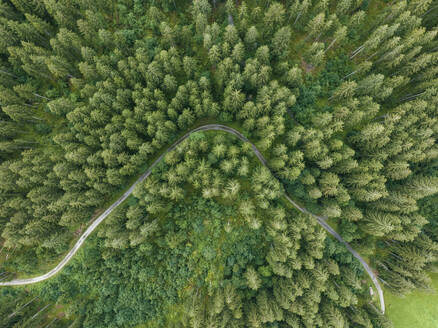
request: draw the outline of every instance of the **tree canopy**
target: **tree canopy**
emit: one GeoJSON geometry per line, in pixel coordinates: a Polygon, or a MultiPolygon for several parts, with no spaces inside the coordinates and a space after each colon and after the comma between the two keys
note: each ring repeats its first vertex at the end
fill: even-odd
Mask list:
{"type": "Polygon", "coordinates": [[[135,188],[134,193],[109,216],[65,270],[53,279],[28,289],[0,289],[1,324],[7,327],[29,326],[74,327],[291,327],[391,327],[390,321],[376,310],[363,269],[344,246],[326,234],[312,217],[295,210],[284,200],[284,192],[311,212],[323,216],[359,254],[366,256],[385,288],[399,294],[431,289],[428,271],[436,269],[438,258],[437,220],[438,182],[438,4],[437,0],[393,1],[342,0],[150,1],[132,0],[0,0],[0,280],[40,273],[61,259],[93,219],[110,205],[175,141],[194,127],[216,122],[236,129],[255,145],[267,160],[266,167],[256,157],[251,145],[221,131],[197,132],[166,154],[150,176],[135,188]],[[36,297],[19,315],[8,315],[36,297]],[[29,319],[47,305],[48,312],[29,319]]]}

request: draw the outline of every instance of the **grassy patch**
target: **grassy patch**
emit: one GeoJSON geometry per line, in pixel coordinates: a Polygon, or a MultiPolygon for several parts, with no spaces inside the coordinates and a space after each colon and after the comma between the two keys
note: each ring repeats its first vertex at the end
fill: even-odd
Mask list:
{"type": "MultiPolygon", "coordinates": [[[[419,292],[414,292],[405,297],[400,297],[393,295],[388,292],[385,292],[385,297],[387,314],[393,323],[394,328],[411,328],[415,327],[428,328],[434,328],[438,327],[438,292],[433,293],[419,292]]],[[[433,281],[433,285],[436,291],[438,290],[438,273],[432,273],[431,277],[433,281]]]]}

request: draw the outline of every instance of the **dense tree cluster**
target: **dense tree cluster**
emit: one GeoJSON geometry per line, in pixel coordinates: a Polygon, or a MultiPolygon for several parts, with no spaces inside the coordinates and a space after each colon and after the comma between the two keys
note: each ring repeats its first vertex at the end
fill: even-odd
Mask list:
{"type": "Polygon", "coordinates": [[[369,257],[386,287],[403,294],[416,288],[429,289],[428,271],[438,264],[437,218],[438,49],[437,0],[389,1],[346,0],[228,1],[54,0],[0,0],[0,247],[6,250],[0,258],[0,266],[10,272],[33,273],[43,264],[61,257],[85,226],[179,137],[197,125],[217,122],[235,127],[253,142],[268,160],[266,168],[256,160],[251,146],[221,132],[196,133],[167,155],[150,177],[137,187],[132,197],[106,220],[93,244],[65,275],[38,291],[48,300],[68,303],[77,326],[133,326],[149,320],[149,327],[178,325],[198,327],[386,327],[388,323],[368,302],[360,268],[340,246],[326,237],[313,220],[290,209],[282,199],[284,191],[313,212],[325,216],[354,248],[369,257]],[[180,322],[172,322],[171,313],[187,313],[180,322]]]}
{"type": "Polygon", "coordinates": [[[3,288],[0,292],[0,327],[9,327],[13,328],[24,327],[44,327],[49,325],[53,328],[66,327],[73,322],[65,319],[64,313],[61,312],[59,306],[54,306],[54,304],[45,302],[43,299],[36,294],[25,290],[13,288],[3,288]],[[56,311],[56,307],[58,307],[58,312],[56,311]]]}
{"type": "Polygon", "coordinates": [[[136,188],[134,197],[107,220],[96,241],[79,256],[90,260],[84,262],[77,260],[72,268],[42,288],[41,293],[50,301],[61,300],[69,305],[69,313],[78,315],[77,323],[87,327],[115,327],[135,324],[146,320],[154,327],[260,327],[271,324],[295,326],[320,327],[361,324],[365,327],[386,327],[388,323],[373,306],[360,304],[359,299],[367,298],[368,286],[361,281],[362,269],[347,250],[327,237],[323,229],[307,216],[289,208],[282,201],[279,184],[260,163],[249,157],[247,144],[237,141],[234,136],[209,132],[195,134],[172,152],[167,154],[162,165],[155,170],[150,178],[136,188]],[[81,297],[89,286],[100,296],[97,300],[81,297]],[[166,311],[166,307],[178,313],[177,320],[166,311]],[[244,184],[246,178],[253,180],[254,188],[244,184]],[[181,174],[186,170],[193,170],[193,175],[181,174]]]}

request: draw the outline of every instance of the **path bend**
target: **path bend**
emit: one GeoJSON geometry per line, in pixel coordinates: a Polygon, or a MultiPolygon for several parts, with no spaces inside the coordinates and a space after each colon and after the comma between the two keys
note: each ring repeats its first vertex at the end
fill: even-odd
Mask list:
{"type": "MultiPolygon", "coordinates": [[[[87,238],[107,216],[111,214],[113,210],[131,195],[136,185],[142,182],[150,175],[152,171],[163,158],[166,154],[174,149],[192,134],[201,131],[209,131],[214,130],[223,131],[234,135],[241,140],[250,144],[256,156],[263,165],[268,168],[266,160],[254,144],[240,132],[233,128],[220,124],[206,124],[191,130],[185,134],[176,141],[152,163],[149,167],[132,185],[126,192],[103,212],[98,218],[94,220],[67,254],[57,265],[57,266],[48,272],[40,276],[24,279],[17,279],[6,282],[0,282],[0,286],[12,286],[32,284],[46,280],[58,273],[71,259],[79,249],[87,238]]],[[[377,290],[380,302],[381,312],[385,313],[385,306],[383,292],[376,275],[366,262],[332,227],[326,223],[326,218],[312,213],[305,208],[299,205],[286,194],[285,195],[286,199],[298,210],[315,218],[320,225],[330,234],[343,244],[347,249],[361,264],[372,280],[377,290]]]]}

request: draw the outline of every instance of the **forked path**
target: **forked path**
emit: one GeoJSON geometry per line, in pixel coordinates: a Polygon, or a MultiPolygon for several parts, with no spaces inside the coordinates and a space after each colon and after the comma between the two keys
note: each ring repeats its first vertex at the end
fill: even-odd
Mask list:
{"type": "MultiPolygon", "coordinates": [[[[22,279],[18,279],[6,282],[0,282],[0,286],[11,286],[31,284],[43,281],[57,274],[71,259],[82,245],[86,239],[96,228],[114,209],[131,195],[136,185],[145,180],[156,166],[163,158],[166,154],[174,149],[192,134],[196,132],[214,130],[224,131],[234,135],[244,142],[250,143],[255,154],[262,164],[267,167],[267,162],[261,153],[254,144],[247,139],[242,133],[230,127],[219,124],[207,124],[194,129],[190,131],[181,137],[153,162],[151,166],[142,174],[124,194],[110,206],[89,226],[66,256],[60,261],[56,267],[43,275],[32,278],[22,279]]],[[[325,222],[326,218],[316,215],[310,212],[305,208],[300,206],[295,202],[285,193],[286,199],[297,209],[303,213],[310,215],[315,218],[320,225],[330,234],[346,246],[348,251],[358,260],[372,280],[378,292],[382,314],[385,312],[385,307],[383,293],[382,289],[375,274],[363,258],[332,228],[325,222]]]]}

